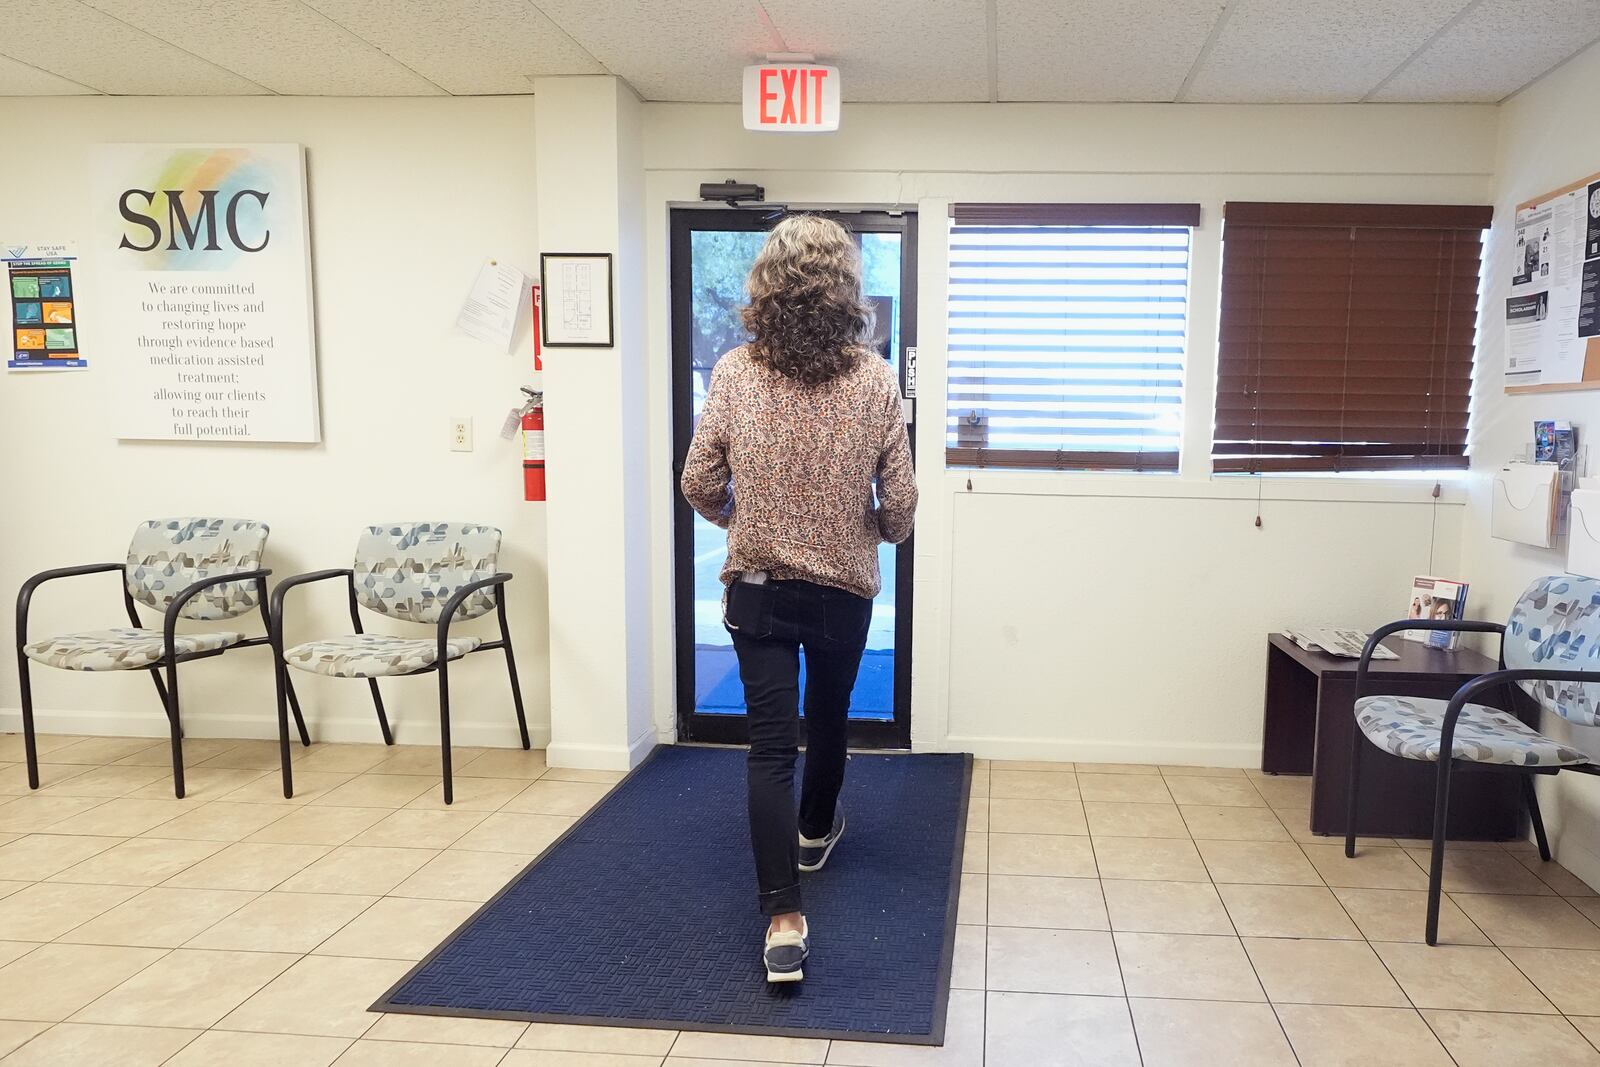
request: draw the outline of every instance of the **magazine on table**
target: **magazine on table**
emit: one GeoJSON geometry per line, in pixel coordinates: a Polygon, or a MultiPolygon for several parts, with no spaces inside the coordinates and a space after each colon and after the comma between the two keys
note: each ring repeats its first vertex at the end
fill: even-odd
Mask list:
{"type": "MultiPolygon", "coordinates": [[[[1417,576],[1413,581],[1406,615],[1407,619],[1451,621],[1463,618],[1468,589],[1468,583],[1430,576],[1417,576]]],[[[1460,634],[1455,631],[1427,630],[1408,630],[1401,633],[1406,639],[1425,643],[1437,648],[1452,650],[1458,646],[1460,634]]]]}
{"type": "MultiPolygon", "coordinates": [[[[1282,631],[1300,647],[1309,651],[1318,651],[1345,658],[1360,658],[1370,634],[1359,629],[1343,628],[1301,628],[1282,631]]],[[[1400,657],[1394,652],[1380,644],[1374,650],[1373,660],[1394,660],[1400,657]]]]}

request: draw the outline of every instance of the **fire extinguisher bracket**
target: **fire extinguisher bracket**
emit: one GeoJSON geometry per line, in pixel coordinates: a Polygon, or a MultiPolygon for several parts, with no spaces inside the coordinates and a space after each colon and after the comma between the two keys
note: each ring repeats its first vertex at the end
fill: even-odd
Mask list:
{"type": "Polygon", "coordinates": [[[521,420],[523,451],[523,465],[525,500],[532,502],[546,501],[545,452],[543,394],[523,388],[529,399],[523,408],[521,420]]]}

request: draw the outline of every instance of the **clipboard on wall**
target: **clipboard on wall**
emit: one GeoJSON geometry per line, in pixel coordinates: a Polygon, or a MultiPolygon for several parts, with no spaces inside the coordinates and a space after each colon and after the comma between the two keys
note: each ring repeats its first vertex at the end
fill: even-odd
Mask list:
{"type": "Polygon", "coordinates": [[[1504,393],[1521,394],[1600,389],[1600,171],[1560,188],[1517,204],[1514,215],[1512,253],[1515,257],[1510,294],[1506,300],[1507,360],[1504,393]],[[1573,346],[1567,358],[1555,361],[1567,369],[1549,382],[1537,371],[1528,377],[1532,384],[1516,384],[1518,348],[1515,331],[1519,322],[1524,326],[1523,336],[1531,336],[1528,330],[1540,325],[1546,329],[1538,356],[1548,357],[1558,342],[1551,328],[1568,329],[1573,313],[1570,301],[1576,303],[1577,337],[1565,336],[1573,346]],[[1540,284],[1564,258],[1562,250],[1551,245],[1552,230],[1559,241],[1563,209],[1567,212],[1571,233],[1571,277],[1561,286],[1540,284]],[[1567,289],[1568,299],[1561,298],[1561,288],[1567,289]]]}

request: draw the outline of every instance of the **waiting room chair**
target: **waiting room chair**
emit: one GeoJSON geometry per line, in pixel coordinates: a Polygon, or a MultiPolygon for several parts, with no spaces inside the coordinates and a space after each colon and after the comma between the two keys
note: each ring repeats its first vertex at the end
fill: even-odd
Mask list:
{"type": "Polygon", "coordinates": [[[443,794],[446,804],[453,801],[448,663],[470,653],[498,649],[504,651],[523,750],[531,747],[507,623],[504,586],[513,576],[496,570],[502,531],[489,526],[460,523],[402,523],[369,527],[358,542],[353,568],[316,571],[288,578],[275,587],[271,608],[278,688],[278,709],[284,797],[294,795],[287,728],[288,667],[332,677],[366,679],[386,746],[394,743],[376,679],[438,672],[443,794]],[[346,579],[350,614],[356,633],[284,647],[282,611],[285,595],[298,586],[339,577],[346,579]],[[359,613],[362,607],[389,618],[435,627],[434,637],[410,638],[365,633],[359,613]],[[497,610],[501,636],[489,642],[473,636],[449,636],[451,623],[481,616],[497,610]]]}
{"type": "MultiPolygon", "coordinates": [[[[173,518],[147,521],[136,529],[125,562],[93,564],[48,570],[25,581],[18,596],[16,637],[27,775],[30,788],[38,789],[39,779],[29,664],[35,662],[62,669],[88,672],[149,670],[169,721],[175,796],[185,796],[177,664],[218,655],[230,649],[269,644],[268,636],[253,637],[231,630],[178,633],[179,619],[208,622],[237,618],[259,608],[269,635],[271,627],[265,581],[271,570],[259,567],[270,527],[258,521],[220,518],[173,518]],[[28,641],[28,617],[34,591],[55,579],[120,570],[123,598],[130,626],[28,641]],[[164,613],[161,629],[143,628],[135,602],[164,613]]],[[[286,691],[304,745],[310,743],[295,693],[286,691]]]]}
{"type": "Polygon", "coordinates": [[[1517,773],[1542,861],[1552,859],[1531,776],[1555,774],[1564,770],[1600,775],[1600,768],[1586,754],[1537,732],[1508,712],[1471,702],[1475,696],[1514,682],[1544,710],[1585,726],[1600,725],[1599,685],[1600,681],[1600,580],[1562,575],[1538,579],[1521,595],[1505,625],[1487,622],[1403,620],[1383,626],[1370,636],[1358,667],[1349,779],[1345,855],[1354,858],[1362,738],[1402,758],[1437,762],[1433,835],[1427,900],[1426,943],[1436,945],[1451,778],[1455,771],[1470,769],[1517,773]],[[1404,696],[1368,695],[1368,669],[1374,649],[1383,638],[1404,629],[1497,633],[1501,637],[1500,669],[1467,682],[1447,701],[1404,696]]]}

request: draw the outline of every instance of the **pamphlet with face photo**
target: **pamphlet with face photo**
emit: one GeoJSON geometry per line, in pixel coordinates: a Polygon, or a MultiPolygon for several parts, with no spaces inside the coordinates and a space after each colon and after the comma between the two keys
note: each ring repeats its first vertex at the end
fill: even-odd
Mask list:
{"type": "MultiPolygon", "coordinates": [[[[1406,619],[1449,621],[1462,619],[1468,587],[1466,583],[1429,576],[1414,577],[1406,615],[1406,619]]],[[[1452,649],[1457,646],[1459,634],[1452,631],[1422,630],[1408,630],[1401,633],[1406,639],[1425,643],[1441,648],[1452,649]]]]}

